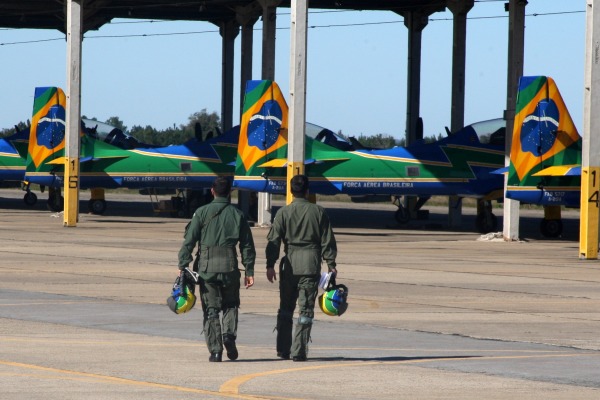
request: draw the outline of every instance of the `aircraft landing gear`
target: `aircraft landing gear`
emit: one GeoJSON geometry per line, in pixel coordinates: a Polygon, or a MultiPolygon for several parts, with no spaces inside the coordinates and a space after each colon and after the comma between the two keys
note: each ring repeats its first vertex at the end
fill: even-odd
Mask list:
{"type": "Polygon", "coordinates": [[[106,201],[103,199],[90,199],[88,202],[88,212],[94,214],[98,215],[102,215],[106,210],[106,201]]]}
{"type": "Polygon", "coordinates": [[[102,215],[106,211],[107,205],[105,198],[105,192],[103,188],[93,188],[89,191],[91,191],[91,196],[88,202],[88,212],[92,214],[98,215],[102,215]]]}
{"type": "Polygon", "coordinates": [[[397,222],[401,225],[407,224],[410,220],[410,216],[408,211],[406,207],[400,203],[396,205],[398,206],[398,208],[395,213],[394,216],[397,222]]]}
{"type": "Polygon", "coordinates": [[[37,196],[35,193],[28,191],[27,191],[24,196],[23,198],[24,202],[27,206],[34,206],[37,202],[37,196]]]}
{"type": "Polygon", "coordinates": [[[60,189],[49,188],[49,197],[47,203],[48,208],[52,211],[56,212],[60,212],[64,210],[64,199],[61,194],[60,189]]]}
{"type": "Polygon", "coordinates": [[[540,231],[544,237],[552,238],[556,238],[561,236],[563,229],[562,219],[549,219],[543,218],[540,224],[540,231]]]}
{"type": "MultiPolygon", "coordinates": [[[[26,192],[23,198],[24,203],[28,206],[34,206],[37,202],[37,195],[31,191],[29,182],[22,182],[21,185],[21,189],[26,192]]],[[[44,191],[44,187],[42,185],[41,189],[42,193],[44,191]]]]}
{"type": "Polygon", "coordinates": [[[563,230],[563,226],[561,214],[561,206],[544,206],[544,217],[540,224],[540,231],[543,236],[549,238],[556,238],[561,236],[563,230]]]}
{"type": "Polygon", "coordinates": [[[492,205],[491,201],[487,200],[478,200],[477,203],[476,229],[481,233],[487,233],[492,232],[497,230],[498,226],[498,222],[497,217],[493,214],[492,209],[492,205]]]}
{"type": "Polygon", "coordinates": [[[417,197],[406,198],[405,202],[402,201],[402,196],[394,196],[392,203],[398,207],[394,215],[394,216],[399,225],[406,225],[413,217],[420,220],[429,218],[429,210],[421,210],[422,206],[430,199],[430,196],[417,197]]]}

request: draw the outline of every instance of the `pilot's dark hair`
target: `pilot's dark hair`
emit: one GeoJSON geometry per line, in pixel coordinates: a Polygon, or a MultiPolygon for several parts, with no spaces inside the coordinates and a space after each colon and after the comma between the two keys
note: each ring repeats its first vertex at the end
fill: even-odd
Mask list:
{"type": "Polygon", "coordinates": [[[221,176],[218,176],[214,181],[212,185],[212,189],[214,190],[216,196],[219,197],[226,197],[230,194],[231,188],[231,182],[229,178],[221,176]]]}
{"type": "Polygon", "coordinates": [[[308,177],[305,175],[297,175],[292,177],[290,181],[290,190],[294,197],[304,197],[308,191],[309,183],[308,177]]]}

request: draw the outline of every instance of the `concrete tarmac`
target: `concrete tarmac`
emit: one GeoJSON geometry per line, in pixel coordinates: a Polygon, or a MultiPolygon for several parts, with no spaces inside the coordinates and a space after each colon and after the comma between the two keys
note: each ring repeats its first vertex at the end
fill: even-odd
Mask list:
{"type": "Polygon", "coordinates": [[[254,288],[242,290],[238,344],[240,359],[210,364],[202,332],[202,315],[199,307],[184,315],[174,315],[165,305],[177,272],[177,255],[187,220],[154,214],[147,197],[107,194],[108,208],[103,217],[81,213],[77,227],[63,228],[61,215],[47,211],[42,203],[30,209],[23,205],[20,190],[0,190],[0,391],[2,399],[220,399],[225,398],[266,399],[599,399],[600,395],[600,261],[578,260],[578,213],[565,212],[565,232],[561,239],[546,240],[536,230],[543,211],[523,211],[521,222],[522,241],[508,243],[474,232],[472,209],[465,209],[461,229],[447,229],[445,208],[430,208],[430,219],[398,227],[393,218],[394,207],[387,204],[320,203],[329,211],[338,243],[339,282],[349,287],[349,309],[342,317],[329,317],[317,310],[307,363],[276,359],[274,322],[278,305],[278,286],[266,281],[264,251],[267,228],[252,228],[258,252],[254,288]]]}

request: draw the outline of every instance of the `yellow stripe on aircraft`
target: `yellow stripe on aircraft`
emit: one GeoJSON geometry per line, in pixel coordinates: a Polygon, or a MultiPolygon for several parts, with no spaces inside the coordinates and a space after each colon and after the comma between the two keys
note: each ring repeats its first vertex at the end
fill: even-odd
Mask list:
{"type": "Polygon", "coordinates": [[[468,146],[464,145],[448,144],[444,146],[446,147],[453,148],[481,153],[488,153],[492,154],[503,155],[505,154],[503,150],[486,149],[484,148],[468,146]]]}
{"type": "MultiPolygon", "coordinates": [[[[281,159],[273,159],[266,162],[260,165],[257,166],[259,167],[283,167],[287,165],[288,160],[287,159],[283,159],[279,158],[281,159]]],[[[350,159],[348,158],[332,158],[328,159],[322,159],[314,160],[319,163],[337,161],[346,161],[350,159]]]]}
{"type": "MultiPolygon", "coordinates": [[[[472,178],[397,178],[365,178],[331,177],[323,178],[325,177],[310,177],[310,181],[317,181],[328,182],[332,181],[345,182],[380,182],[384,183],[405,182],[411,182],[415,183],[424,182],[435,182],[458,183],[463,183],[472,180],[472,178]]],[[[265,181],[266,179],[261,177],[235,176],[235,180],[246,181],[265,181]]],[[[280,180],[286,180],[286,176],[269,176],[269,181],[280,180]]]]}
{"type": "Polygon", "coordinates": [[[5,157],[20,158],[20,155],[14,153],[10,153],[0,152],[0,156],[5,157]]]}
{"type": "MultiPolygon", "coordinates": [[[[543,190],[548,192],[551,191],[560,191],[579,192],[581,188],[570,186],[543,186],[543,190]]],[[[511,191],[538,191],[541,189],[536,186],[508,186],[507,189],[511,191]]]]}
{"type": "Polygon", "coordinates": [[[533,176],[565,176],[570,170],[574,168],[579,167],[579,164],[576,164],[572,165],[568,165],[552,166],[541,170],[534,174],[531,175],[533,176]]]}
{"type": "Polygon", "coordinates": [[[271,160],[266,162],[258,166],[259,167],[283,167],[287,164],[288,160],[286,159],[273,159],[271,160]]]}
{"type": "Polygon", "coordinates": [[[128,150],[141,155],[158,158],[174,159],[178,160],[195,161],[207,162],[222,163],[222,160],[219,158],[206,158],[195,156],[176,155],[159,153],[153,152],[149,152],[138,150],[128,150]]]}
{"type": "Polygon", "coordinates": [[[474,166],[490,168],[501,168],[505,165],[501,164],[497,164],[478,162],[471,162],[471,161],[466,163],[470,166],[474,166]]]}
{"type": "Polygon", "coordinates": [[[358,152],[349,152],[360,157],[371,159],[376,159],[388,161],[400,162],[413,164],[426,165],[432,165],[439,166],[450,167],[453,165],[449,162],[444,162],[427,160],[425,161],[412,158],[398,157],[389,156],[375,155],[358,152]]]}

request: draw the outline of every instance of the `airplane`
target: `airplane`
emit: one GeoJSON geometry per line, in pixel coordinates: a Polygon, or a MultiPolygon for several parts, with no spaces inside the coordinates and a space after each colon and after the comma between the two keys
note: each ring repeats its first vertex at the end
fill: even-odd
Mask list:
{"type": "Polygon", "coordinates": [[[510,153],[510,162],[509,167],[498,171],[507,173],[506,197],[524,203],[544,206],[544,217],[540,224],[540,232],[547,237],[559,237],[562,233],[561,206],[572,207],[580,207],[581,182],[582,139],[577,130],[555,82],[550,76],[525,76],[520,79],[516,104],[512,145],[510,153]]]}
{"type": "MultiPolygon", "coordinates": [[[[25,169],[25,159],[21,157],[12,143],[13,141],[28,142],[30,133],[28,128],[20,129],[15,125],[15,133],[5,138],[0,138],[0,185],[21,186],[26,192],[23,199],[26,205],[33,206],[37,201],[37,195],[31,191],[30,183],[24,181],[25,169]]],[[[82,118],[82,130],[85,134],[124,149],[130,149],[138,147],[157,147],[152,145],[140,142],[134,137],[125,133],[120,129],[105,123],[85,118],[82,118]]],[[[54,200],[50,198],[49,205],[54,206],[54,200]]],[[[50,197],[55,195],[51,189],[50,197]]],[[[45,189],[42,185],[41,189],[42,193],[45,189]]]]}
{"type": "MultiPolygon", "coordinates": [[[[233,129],[219,136],[202,142],[194,138],[180,145],[173,145],[165,147],[141,147],[130,149],[123,149],[82,131],[80,135],[80,189],[111,188],[144,189],[190,189],[197,190],[209,188],[216,176],[233,176],[233,164],[235,160],[239,129],[233,129]]],[[[61,88],[51,87],[37,87],[35,91],[32,123],[28,140],[16,140],[12,142],[26,162],[26,167],[24,180],[60,191],[64,184],[66,98],[61,88]]],[[[106,206],[104,199],[93,199],[88,206],[97,213],[102,214],[106,206]]],[[[58,195],[54,198],[57,206],[63,203],[62,196],[58,195]]]]}
{"type": "Polygon", "coordinates": [[[18,140],[28,138],[29,132],[26,130],[22,130],[16,129],[16,132],[8,137],[0,138],[0,185],[11,185],[19,184],[23,179],[25,171],[25,165],[24,161],[20,156],[12,143],[13,140],[18,140]]]}
{"type": "MultiPolygon", "coordinates": [[[[433,195],[473,197],[478,199],[477,229],[486,233],[496,229],[498,222],[487,203],[494,199],[502,198],[504,184],[502,176],[491,173],[504,165],[504,145],[505,123],[502,119],[489,124],[494,128],[478,135],[473,126],[457,131],[438,141],[426,144],[421,142],[405,147],[395,147],[387,149],[344,149],[330,144],[343,139],[330,137],[328,141],[307,136],[305,140],[305,172],[310,178],[310,192],[317,194],[332,195],[341,193],[356,196],[366,195],[419,196],[426,199],[433,195]]],[[[288,107],[278,86],[274,81],[247,81],[244,101],[237,160],[233,186],[238,189],[281,194],[285,193],[287,176],[288,107]]],[[[400,206],[394,215],[398,221],[406,220],[407,210],[400,206]]]]}
{"type": "MultiPolygon", "coordinates": [[[[31,191],[30,183],[23,181],[25,172],[25,159],[21,157],[12,143],[13,141],[28,142],[29,138],[29,126],[21,130],[15,125],[15,133],[5,138],[0,138],[0,185],[21,186],[26,192],[23,199],[26,205],[33,206],[37,201],[37,195],[31,191]]],[[[134,137],[125,133],[120,129],[111,125],[98,121],[86,118],[82,118],[82,131],[86,134],[92,137],[124,149],[132,149],[138,147],[144,147],[148,148],[157,146],[141,142],[134,137]]],[[[56,192],[50,189],[49,207],[54,207],[55,202],[52,198],[56,192]]],[[[42,185],[41,189],[42,193],[46,189],[42,185]]]]}

